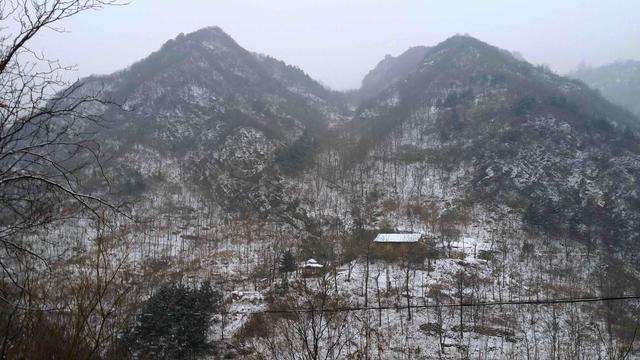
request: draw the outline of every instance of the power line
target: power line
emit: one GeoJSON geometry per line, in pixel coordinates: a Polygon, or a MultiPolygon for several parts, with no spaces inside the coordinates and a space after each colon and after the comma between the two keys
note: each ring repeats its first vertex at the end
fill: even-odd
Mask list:
{"type": "MultiPolygon", "coordinates": [[[[502,306],[544,305],[599,302],[614,301],[640,300],[640,295],[630,295],[628,296],[600,297],[568,298],[550,299],[485,302],[442,303],[438,304],[400,305],[368,306],[354,306],[330,308],[321,308],[317,309],[309,308],[298,308],[272,309],[249,311],[224,311],[228,314],[244,314],[248,315],[261,314],[283,314],[318,313],[322,312],[327,313],[350,312],[369,310],[379,310],[379,311],[415,309],[444,308],[448,308],[502,306]]],[[[148,314],[137,313],[137,316],[148,316],[148,314]]],[[[194,312],[196,315],[200,312],[194,312]]]]}
{"type": "Polygon", "coordinates": [[[602,297],[567,298],[553,299],[524,300],[489,302],[471,302],[453,303],[406,305],[364,306],[325,308],[314,309],[312,308],[303,308],[295,309],[291,308],[285,309],[273,309],[245,312],[249,314],[274,313],[303,313],[326,312],[347,312],[367,310],[392,310],[415,309],[441,308],[450,307],[481,307],[494,306],[527,305],[547,305],[558,304],[581,303],[632,300],[640,300],[640,295],[632,295],[628,296],[602,297]]]}

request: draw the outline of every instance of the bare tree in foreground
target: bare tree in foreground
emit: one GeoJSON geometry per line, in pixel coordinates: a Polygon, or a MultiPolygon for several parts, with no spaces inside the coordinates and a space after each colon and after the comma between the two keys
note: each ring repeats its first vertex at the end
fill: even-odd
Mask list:
{"type": "MultiPolygon", "coordinates": [[[[38,270],[51,265],[33,235],[39,233],[45,242],[50,241],[43,234],[48,225],[74,217],[81,213],[89,213],[94,221],[102,222],[105,214],[122,213],[106,198],[106,191],[97,191],[109,185],[100,165],[100,149],[92,138],[101,121],[100,115],[109,102],[103,99],[100,91],[87,89],[81,82],[70,83],[65,80],[65,74],[72,69],[35,51],[31,45],[38,35],[46,31],[63,32],[63,21],[84,12],[121,4],[116,0],[0,0],[0,268],[0,317],[6,326],[0,339],[3,358],[10,348],[16,348],[17,340],[34,334],[27,329],[30,324],[36,324],[40,334],[55,334],[61,324],[55,319],[82,319],[75,328],[86,339],[70,345],[73,354],[79,354],[78,349],[84,346],[89,357],[103,348],[104,324],[112,320],[113,309],[106,305],[107,297],[113,306],[119,306],[121,299],[107,294],[104,289],[113,287],[116,277],[105,278],[99,270],[103,268],[118,274],[121,263],[112,271],[112,259],[98,247],[95,268],[77,274],[86,278],[67,278],[68,286],[84,297],[71,305],[80,307],[85,299],[87,306],[75,313],[69,308],[62,312],[50,306],[49,294],[40,282],[38,270]],[[91,187],[83,179],[98,178],[91,187]],[[96,326],[95,313],[101,316],[96,326]],[[99,329],[92,332],[87,329],[99,329]]],[[[60,336],[58,343],[74,338],[69,327],[64,327],[69,332],[60,336]]]]}
{"type": "Polygon", "coordinates": [[[43,358],[91,359],[110,355],[108,351],[114,351],[119,334],[125,329],[133,313],[135,302],[139,297],[135,282],[127,281],[130,270],[128,260],[127,231],[115,231],[104,224],[96,223],[95,247],[89,252],[80,254],[65,262],[64,266],[54,267],[51,272],[45,272],[33,278],[31,286],[19,291],[21,301],[14,304],[13,308],[0,312],[0,358],[23,358],[36,359],[43,358]]]}
{"type": "Polygon", "coordinates": [[[317,279],[316,283],[309,288],[299,291],[304,291],[302,304],[296,305],[285,303],[283,308],[298,307],[304,311],[279,314],[271,317],[271,329],[266,336],[262,337],[259,342],[265,353],[261,355],[274,359],[299,360],[331,360],[345,358],[349,344],[352,340],[349,331],[349,325],[348,312],[333,311],[327,310],[339,307],[340,303],[332,292],[330,273],[317,279]]]}
{"type": "Polygon", "coordinates": [[[55,221],[67,218],[79,209],[90,212],[97,218],[101,207],[116,209],[95,191],[90,191],[79,178],[82,171],[84,177],[93,172],[102,179],[103,184],[109,184],[101,170],[99,147],[91,140],[90,126],[100,123],[99,109],[108,103],[100,99],[101,94],[87,92],[80,82],[70,84],[64,80],[64,74],[73,68],[61,65],[58,61],[49,59],[31,49],[30,45],[37,35],[45,31],[62,32],[61,22],[83,12],[119,4],[114,0],[6,0],[0,2],[0,243],[5,252],[0,257],[5,282],[15,283],[9,259],[19,259],[25,256],[38,257],[36,252],[19,239],[23,234],[31,233],[55,221]]]}

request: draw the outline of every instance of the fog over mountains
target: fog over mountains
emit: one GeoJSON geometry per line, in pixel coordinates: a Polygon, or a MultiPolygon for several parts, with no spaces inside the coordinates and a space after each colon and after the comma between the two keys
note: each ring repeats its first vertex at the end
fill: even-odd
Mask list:
{"type": "Polygon", "coordinates": [[[590,67],[583,67],[571,73],[570,76],[582,80],[591,87],[600,91],[605,98],[612,102],[625,107],[637,115],[640,115],[640,61],[629,60],[623,61],[622,60],[610,64],[594,68],[590,67]]]}

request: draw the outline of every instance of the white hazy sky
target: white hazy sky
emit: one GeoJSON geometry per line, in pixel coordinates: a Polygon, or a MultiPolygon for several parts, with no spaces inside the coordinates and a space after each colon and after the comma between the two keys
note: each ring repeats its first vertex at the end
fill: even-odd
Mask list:
{"type": "Polygon", "coordinates": [[[619,59],[640,59],[640,0],[432,0],[143,0],[133,0],[130,5],[82,14],[64,23],[68,33],[44,33],[33,45],[47,55],[78,66],[77,76],[109,73],[122,68],[158,49],[164,42],[182,32],[187,33],[206,26],[218,25],[246,49],[271,55],[302,68],[313,77],[335,89],[357,88],[363,76],[386,54],[397,55],[409,47],[417,45],[433,45],[457,33],[467,33],[486,42],[506,49],[519,51],[530,61],[537,64],[547,64],[561,74],[572,70],[583,60],[588,64],[599,65],[619,59]]]}

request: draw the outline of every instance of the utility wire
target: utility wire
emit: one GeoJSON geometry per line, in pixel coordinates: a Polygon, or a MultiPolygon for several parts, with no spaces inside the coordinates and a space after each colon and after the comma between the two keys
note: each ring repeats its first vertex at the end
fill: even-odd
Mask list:
{"type": "Polygon", "coordinates": [[[326,308],[320,308],[316,309],[310,308],[303,308],[295,309],[291,308],[285,309],[271,309],[246,312],[248,314],[258,314],[271,313],[275,314],[282,313],[297,313],[330,312],[347,312],[367,310],[387,310],[420,309],[454,307],[475,307],[498,306],[521,305],[546,305],[576,303],[603,302],[612,301],[640,300],[640,295],[630,295],[628,296],[598,297],[570,298],[508,301],[488,302],[472,302],[452,303],[407,305],[391,305],[367,307],[361,306],[346,307],[326,308]]]}
{"type": "MultiPolygon", "coordinates": [[[[410,308],[413,309],[446,308],[475,307],[522,305],[543,305],[596,302],[636,300],[640,300],[640,295],[632,295],[628,296],[602,297],[567,298],[531,300],[502,301],[494,302],[474,302],[430,304],[414,305],[389,305],[368,307],[360,306],[353,306],[330,308],[294,308],[272,309],[249,311],[225,311],[224,314],[243,314],[247,315],[260,314],[317,313],[323,312],[327,313],[350,312],[368,310],[402,310],[410,308]]],[[[139,313],[135,316],[149,316],[150,314],[139,313]]],[[[194,314],[200,314],[200,312],[191,312],[194,314]]]]}

